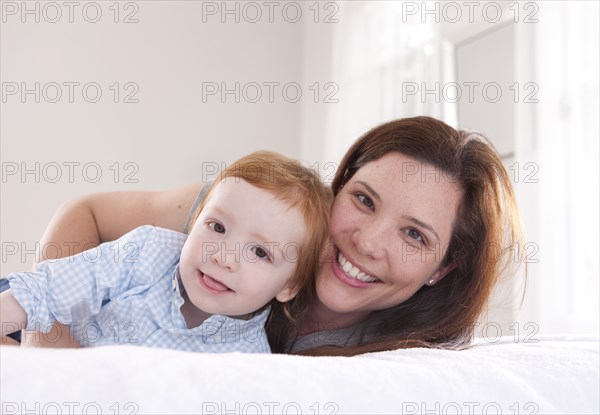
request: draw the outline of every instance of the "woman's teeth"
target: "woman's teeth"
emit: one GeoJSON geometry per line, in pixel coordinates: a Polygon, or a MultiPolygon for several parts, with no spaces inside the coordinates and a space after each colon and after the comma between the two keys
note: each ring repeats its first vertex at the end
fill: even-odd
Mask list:
{"type": "Polygon", "coordinates": [[[375,277],[368,275],[361,271],[355,266],[348,261],[341,253],[338,253],[338,261],[344,272],[348,277],[355,279],[365,282],[372,282],[379,281],[379,279],[375,277]]]}

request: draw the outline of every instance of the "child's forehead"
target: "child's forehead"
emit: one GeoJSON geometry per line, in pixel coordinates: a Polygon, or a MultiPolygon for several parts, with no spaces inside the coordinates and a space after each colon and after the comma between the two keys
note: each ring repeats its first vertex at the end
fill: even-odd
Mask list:
{"type": "MultiPolygon", "coordinates": [[[[224,200],[229,201],[237,200],[246,202],[248,207],[251,207],[266,202],[272,202],[271,205],[286,204],[278,198],[274,192],[258,187],[239,177],[227,177],[216,183],[211,195],[211,199],[217,198],[218,201],[224,200]]],[[[241,208],[247,205],[237,206],[237,208],[241,208]]]]}
{"type": "Polygon", "coordinates": [[[300,210],[299,205],[304,193],[298,188],[292,184],[285,185],[279,184],[276,186],[271,185],[267,182],[263,182],[259,185],[238,177],[228,177],[218,182],[212,192],[213,194],[217,192],[221,194],[228,199],[242,199],[246,201],[250,204],[258,205],[262,202],[268,201],[270,204],[279,206],[283,209],[287,210],[289,209],[300,210]]]}
{"type": "Polygon", "coordinates": [[[242,179],[234,177],[229,177],[217,184],[213,190],[210,198],[204,208],[207,214],[212,212],[217,213],[249,231],[258,231],[271,239],[280,238],[299,241],[304,239],[305,226],[302,212],[297,208],[279,199],[271,192],[253,185],[242,179]]]}

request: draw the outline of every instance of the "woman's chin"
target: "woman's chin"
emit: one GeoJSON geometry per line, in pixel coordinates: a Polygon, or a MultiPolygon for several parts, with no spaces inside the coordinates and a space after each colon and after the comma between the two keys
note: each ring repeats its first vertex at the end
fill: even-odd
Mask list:
{"type": "Polygon", "coordinates": [[[318,300],[321,304],[331,311],[337,313],[345,314],[355,312],[356,308],[356,304],[354,304],[353,297],[349,296],[343,286],[334,275],[325,275],[321,274],[316,283],[316,292],[318,300]]]}

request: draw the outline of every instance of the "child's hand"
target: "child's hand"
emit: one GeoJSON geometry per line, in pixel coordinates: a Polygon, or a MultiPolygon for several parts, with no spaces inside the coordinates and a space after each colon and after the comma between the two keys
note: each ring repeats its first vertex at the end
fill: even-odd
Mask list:
{"type": "Polygon", "coordinates": [[[0,337],[0,346],[4,345],[15,346],[20,346],[20,343],[13,339],[9,337],[0,337]]]}
{"type": "Polygon", "coordinates": [[[10,289],[0,293],[0,337],[4,337],[11,333],[22,329],[27,323],[27,315],[25,311],[13,296],[10,289]]]}

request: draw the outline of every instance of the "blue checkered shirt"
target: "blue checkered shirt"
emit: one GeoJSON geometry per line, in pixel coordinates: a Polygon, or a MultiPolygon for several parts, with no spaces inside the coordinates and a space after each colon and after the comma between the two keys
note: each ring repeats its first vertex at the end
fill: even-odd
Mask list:
{"type": "Polygon", "coordinates": [[[68,325],[74,338],[84,347],[124,343],[199,352],[230,352],[269,353],[270,349],[264,328],[269,311],[268,307],[247,321],[213,314],[199,326],[189,330],[179,309],[184,301],[181,295],[178,271],[179,257],[187,235],[169,230],[150,226],[142,226],[128,233],[118,240],[81,253],[75,256],[43,262],[36,272],[15,273],[8,276],[12,294],[24,309],[28,317],[27,329],[48,332],[55,321],[68,325]]]}

